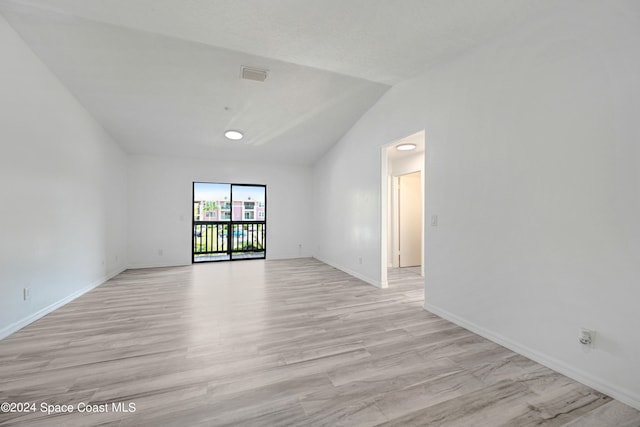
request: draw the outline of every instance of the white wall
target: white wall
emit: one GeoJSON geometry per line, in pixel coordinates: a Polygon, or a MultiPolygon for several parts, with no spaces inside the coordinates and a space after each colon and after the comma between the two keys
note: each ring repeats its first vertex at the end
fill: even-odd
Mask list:
{"type": "Polygon", "coordinates": [[[424,152],[409,156],[393,159],[391,161],[389,174],[393,176],[397,176],[418,172],[424,173],[424,164],[425,160],[424,156],[424,152]]]}
{"type": "Polygon", "coordinates": [[[141,156],[129,156],[129,266],[135,268],[191,264],[191,248],[192,182],[223,182],[267,185],[267,259],[291,258],[310,256],[311,226],[311,167],[242,163],[180,158],[141,156]]]}
{"type": "Polygon", "coordinates": [[[439,226],[426,228],[426,307],[640,409],[640,336],[637,332],[640,266],[640,125],[640,87],[639,14],[637,2],[558,2],[556,12],[510,36],[391,89],[317,165],[314,171],[317,256],[376,281],[379,276],[380,231],[379,195],[381,145],[426,128],[426,218],[439,214],[439,226]],[[597,330],[595,348],[584,352],[576,337],[580,326],[597,330]],[[359,266],[356,257],[364,255],[365,262],[359,266]]]}
{"type": "Polygon", "coordinates": [[[0,18],[0,198],[0,339],[123,270],[126,258],[126,179],[125,156],[115,143],[32,53],[1,16],[0,18]],[[23,287],[31,288],[31,300],[23,301],[23,287]]]}
{"type": "Polygon", "coordinates": [[[346,136],[315,165],[313,173],[313,191],[314,257],[326,263],[379,287],[387,285],[381,280],[381,266],[380,185],[381,149],[374,144],[374,140],[361,139],[360,129],[357,124],[346,136]]]}

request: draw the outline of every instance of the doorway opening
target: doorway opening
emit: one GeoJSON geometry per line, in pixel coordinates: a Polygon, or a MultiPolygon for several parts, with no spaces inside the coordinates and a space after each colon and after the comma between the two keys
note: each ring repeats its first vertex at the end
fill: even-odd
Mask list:
{"type": "Polygon", "coordinates": [[[418,268],[417,272],[421,275],[422,259],[422,190],[421,186],[422,178],[422,173],[418,171],[392,177],[392,188],[393,212],[391,220],[391,234],[393,238],[393,249],[392,267],[401,268],[418,268]]]}
{"type": "Polygon", "coordinates": [[[381,160],[382,179],[381,186],[382,203],[381,222],[381,280],[383,287],[387,287],[389,271],[399,272],[424,277],[424,251],[425,217],[424,209],[425,193],[424,179],[425,175],[425,133],[422,131],[390,143],[382,147],[381,160]],[[413,150],[402,151],[396,148],[402,145],[416,146],[413,150]]]}
{"type": "Polygon", "coordinates": [[[249,259],[266,259],[266,185],[219,183],[193,182],[192,263],[249,259]]]}

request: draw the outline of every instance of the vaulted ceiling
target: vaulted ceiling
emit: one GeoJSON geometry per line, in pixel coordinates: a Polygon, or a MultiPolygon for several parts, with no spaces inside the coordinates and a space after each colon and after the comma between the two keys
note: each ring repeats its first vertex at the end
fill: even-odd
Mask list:
{"type": "Polygon", "coordinates": [[[138,153],[313,165],[391,86],[498,37],[504,37],[530,19],[538,19],[551,11],[552,1],[508,0],[88,0],[0,0],[0,12],[42,61],[128,153],[138,153]],[[268,77],[263,83],[239,78],[241,65],[269,70],[268,77]],[[241,129],[246,138],[233,143],[222,136],[225,129],[241,129]]]}

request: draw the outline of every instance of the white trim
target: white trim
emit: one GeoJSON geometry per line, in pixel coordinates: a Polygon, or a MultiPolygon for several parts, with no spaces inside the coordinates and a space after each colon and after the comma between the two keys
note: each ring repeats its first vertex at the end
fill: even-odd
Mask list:
{"type": "Polygon", "coordinates": [[[189,262],[179,263],[167,263],[161,264],[163,263],[153,264],[150,263],[146,264],[142,263],[134,264],[129,265],[126,269],[143,269],[160,268],[179,267],[183,267],[188,266],[193,264],[190,260],[189,262]]]}
{"type": "Polygon", "coordinates": [[[0,340],[5,338],[50,313],[72,301],[84,294],[94,289],[127,269],[121,266],[121,269],[117,270],[113,273],[108,274],[95,281],[81,289],[59,300],[16,322],[15,322],[0,330],[0,340]]]}
{"type": "Polygon", "coordinates": [[[321,258],[320,256],[314,255],[313,258],[317,259],[317,260],[344,272],[365,282],[378,288],[388,288],[388,283],[373,279],[369,277],[362,274],[340,265],[321,258]]]}
{"type": "Polygon", "coordinates": [[[388,265],[388,227],[389,189],[389,161],[387,149],[391,144],[384,144],[380,149],[380,208],[380,222],[379,226],[380,234],[380,264],[381,268],[380,275],[380,279],[381,287],[387,287],[388,279],[388,268],[384,266],[388,265]]]}
{"type": "Polygon", "coordinates": [[[620,388],[601,378],[596,377],[549,355],[537,351],[521,344],[509,338],[491,331],[487,329],[436,306],[425,302],[424,309],[494,342],[545,366],[583,384],[603,393],[623,403],[640,410],[640,396],[632,391],[620,388]]]}

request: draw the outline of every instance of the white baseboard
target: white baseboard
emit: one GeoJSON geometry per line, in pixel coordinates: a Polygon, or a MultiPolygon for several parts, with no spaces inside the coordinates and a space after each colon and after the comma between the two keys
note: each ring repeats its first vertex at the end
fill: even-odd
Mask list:
{"type": "Polygon", "coordinates": [[[521,344],[509,338],[486,329],[476,324],[438,307],[425,302],[424,309],[494,342],[545,366],[583,384],[607,395],[623,403],[640,410],[640,396],[634,392],[617,387],[604,380],[572,366],[551,356],[539,352],[521,344]]]}
{"type": "Polygon", "coordinates": [[[271,254],[271,253],[267,251],[266,258],[266,260],[284,260],[295,259],[312,258],[312,255],[309,254],[305,252],[303,254],[302,252],[296,253],[279,253],[271,254]]]}
{"type": "Polygon", "coordinates": [[[331,266],[344,272],[365,282],[376,287],[381,288],[387,287],[379,281],[371,278],[362,274],[345,267],[333,262],[326,260],[314,255],[313,257],[319,261],[331,266]]]}
{"type": "Polygon", "coordinates": [[[5,338],[46,315],[65,305],[109,280],[122,272],[126,269],[124,267],[106,275],[75,292],[48,306],[43,308],[32,314],[16,322],[15,322],[0,330],[0,340],[5,338]]]}
{"type": "Polygon", "coordinates": [[[187,263],[174,263],[158,264],[160,263],[152,264],[136,263],[128,265],[125,269],[144,269],[159,268],[182,267],[188,266],[192,265],[192,261],[187,263]]]}

